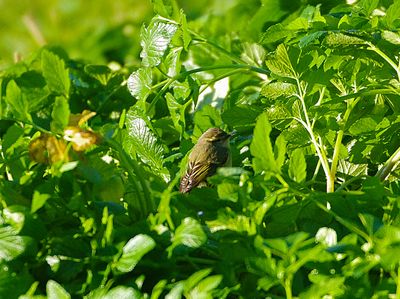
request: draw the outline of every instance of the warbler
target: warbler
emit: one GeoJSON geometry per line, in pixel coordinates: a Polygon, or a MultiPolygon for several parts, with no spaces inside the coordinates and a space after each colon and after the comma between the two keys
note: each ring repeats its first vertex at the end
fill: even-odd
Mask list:
{"type": "Polygon", "coordinates": [[[233,133],[229,134],[218,128],[211,128],[202,134],[193,148],[189,156],[188,161],[187,169],[180,182],[180,192],[185,193],[200,185],[201,186],[206,184],[206,178],[214,174],[218,167],[224,166],[230,163],[230,155],[229,140],[233,133]]]}

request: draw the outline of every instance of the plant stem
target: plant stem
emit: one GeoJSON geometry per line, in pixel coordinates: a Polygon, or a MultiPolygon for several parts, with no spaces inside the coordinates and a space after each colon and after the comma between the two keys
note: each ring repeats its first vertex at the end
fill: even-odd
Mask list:
{"type": "Polygon", "coordinates": [[[367,42],[367,44],[369,47],[368,49],[373,51],[383,58],[386,62],[388,62],[391,67],[396,71],[398,77],[398,81],[400,81],[400,69],[393,60],[389,57],[382,51],[377,47],[371,43],[367,42]]]}
{"type": "Polygon", "coordinates": [[[378,171],[375,176],[380,178],[381,181],[385,180],[389,175],[398,165],[400,161],[400,146],[395,152],[385,163],[378,171]]]}
{"type": "MultiPolygon", "coordinates": [[[[351,112],[361,98],[362,97],[359,97],[354,100],[349,100],[347,106],[345,113],[343,117],[343,122],[339,131],[338,131],[335,143],[334,150],[332,158],[330,174],[331,175],[333,182],[335,179],[337,170],[338,160],[339,162],[340,147],[341,147],[344,134],[345,127],[346,125],[351,112]]],[[[331,192],[335,191],[334,190],[334,185],[330,186],[331,192]]]]}
{"type": "Polygon", "coordinates": [[[286,292],[286,297],[287,299],[291,299],[293,298],[292,291],[292,275],[289,275],[289,276],[285,278],[284,284],[285,294],[286,292]]]}
{"type": "Polygon", "coordinates": [[[168,79],[165,83],[160,91],[155,96],[147,109],[148,111],[152,110],[157,102],[160,98],[174,81],[179,80],[186,77],[191,74],[212,70],[223,69],[244,69],[258,73],[268,75],[271,73],[269,71],[262,68],[257,67],[249,65],[237,64],[231,65],[217,65],[205,67],[198,68],[187,71],[180,73],[175,76],[168,79]]]}
{"type": "Polygon", "coordinates": [[[113,148],[117,151],[121,162],[125,166],[129,176],[128,178],[135,190],[139,199],[139,202],[141,210],[142,216],[145,217],[154,209],[154,205],[152,200],[150,196],[150,191],[147,185],[142,172],[138,164],[135,160],[130,158],[129,156],[119,143],[113,140],[109,140],[109,142],[113,148]],[[138,184],[137,180],[139,181],[140,185],[138,184]]]}
{"type": "Polygon", "coordinates": [[[309,119],[308,114],[307,108],[305,104],[305,88],[302,87],[300,82],[298,78],[296,78],[297,86],[299,92],[298,97],[301,103],[305,120],[305,121],[297,119],[303,125],[310,135],[311,141],[314,146],[324,171],[326,177],[327,183],[327,192],[331,192],[332,186],[334,185],[334,181],[330,174],[329,163],[324,149],[322,144],[318,143],[312,128],[312,125],[309,119]]]}

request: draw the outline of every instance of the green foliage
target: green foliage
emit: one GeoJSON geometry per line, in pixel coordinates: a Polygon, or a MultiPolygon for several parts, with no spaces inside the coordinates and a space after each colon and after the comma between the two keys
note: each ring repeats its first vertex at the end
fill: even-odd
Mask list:
{"type": "MultiPolygon", "coordinates": [[[[280,0],[250,1],[238,0],[225,2],[206,0],[190,5],[185,2],[153,0],[154,17],[143,23],[133,39],[123,36],[124,28],[110,30],[106,38],[133,51],[112,54],[108,65],[102,65],[105,57],[83,45],[79,56],[69,48],[43,47],[0,73],[0,298],[283,298],[394,298],[400,296],[400,234],[398,166],[400,158],[400,129],[399,4],[395,1],[360,0],[351,5],[340,1],[300,1],[295,4],[280,0]],[[208,180],[209,185],[184,194],[178,192],[180,176],[185,171],[188,153],[203,132],[213,126],[237,133],[231,139],[232,167],[221,168],[208,180]],[[78,56],[92,61],[69,58],[78,56]]],[[[103,50],[107,47],[97,39],[91,39],[103,50]]]]}

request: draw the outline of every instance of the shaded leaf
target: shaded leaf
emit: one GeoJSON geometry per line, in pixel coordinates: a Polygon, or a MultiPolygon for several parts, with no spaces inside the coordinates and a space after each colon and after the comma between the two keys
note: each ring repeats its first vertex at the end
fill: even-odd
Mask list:
{"type": "Polygon", "coordinates": [[[257,120],[253,135],[253,139],[250,146],[250,151],[253,157],[253,167],[256,172],[260,172],[264,171],[276,173],[280,171],[278,166],[275,160],[271,141],[269,136],[271,132],[272,128],[270,123],[267,118],[267,114],[263,113],[257,120]]]}
{"type": "Polygon", "coordinates": [[[299,148],[300,149],[295,149],[292,153],[289,160],[289,174],[290,178],[299,183],[303,182],[306,178],[307,173],[306,170],[307,164],[306,166],[306,161],[304,156],[303,149],[299,148]]]}

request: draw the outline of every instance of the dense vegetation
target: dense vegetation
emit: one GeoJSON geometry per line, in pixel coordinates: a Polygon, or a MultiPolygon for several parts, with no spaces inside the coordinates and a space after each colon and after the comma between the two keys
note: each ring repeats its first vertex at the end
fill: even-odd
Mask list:
{"type": "Polygon", "coordinates": [[[153,0],[154,16],[141,27],[139,40],[127,39],[115,27],[107,36],[138,50],[137,62],[127,51],[114,51],[110,43],[106,55],[81,53],[85,60],[71,58],[62,47],[46,46],[1,71],[0,86],[0,298],[267,298],[400,298],[400,189],[397,167],[400,157],[400,1],[363,0],[350,4],[339,1],[287,1],[281,0],[209,2],[190,16],[174,1],[153,0]],[[185,170],[188,153],[200,135],[211,126],[238,132],[231,142],[233,167],[221,168],[209,181],[212,187],[198,188],[187,194],[178,193],[179,178],[185,170]]]}

